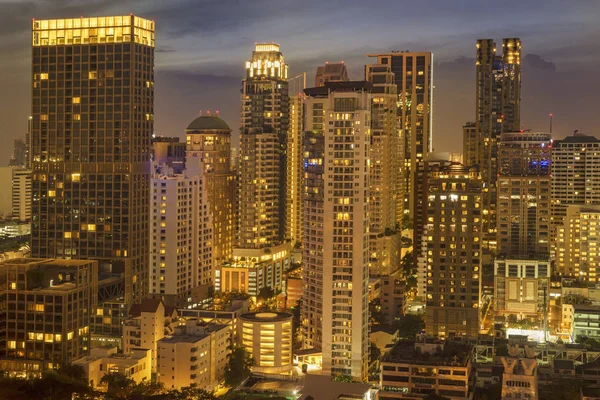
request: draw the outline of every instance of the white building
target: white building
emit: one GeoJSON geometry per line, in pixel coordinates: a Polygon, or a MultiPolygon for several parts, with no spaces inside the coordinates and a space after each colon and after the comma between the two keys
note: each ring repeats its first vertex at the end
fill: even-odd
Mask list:
{"type": "Polygon", "coordinates": [[[137,383],[144,381],[150,382],[151,378],[151,351],[147,349],[134,349],[130,352],[126,352],[122,354],[117,354],[117,347],[108,349],[102,348],[94,348],[90,350],[90,355],[73,361],[73,365],[79,365],[84,369],[87,381],[91,387],[96,388],[101,385],[100,383],[104,375],[111,373],[119,373],[133,380],[137,383]]]}
{"type": "Polygon", "coordinates": [[[323,374],[350,375],[353,379],[362,381],[367,378],[368,352],[369,213],[369,184],[370,160],[369,156],[372,96],[370,92],[372,85],[367,82],[327,82],[324,87],[307,89],[305,129],[305,181],[303,255],[305,287],[303,308],[304,348],[321,348],[323,359],[323,374]]]}
{"type": "Polygon", "coordinates": [[[210,391],[214,391],[224,378],[224,374],[228,356],[230,352],[230,328],[225,325],[207,324],[199,320],[191,319],[186,321],[186,325],[177,327],[174,334],[158,341],[158,382],[162,383],[166,389],[180,389],[184,387],[193,386],[210,391]]]}
{"type": "Polygon", "coordinates": [[[173,308],[169,307],[166,308],[163,302],[157,299],[146,299],[140,304],[134,304],[129,311],[129,319],[126,320],[123,327],[123,350],[125,354],[131,353],[135,348],[149,349],[151,352],[152,366],[152,373],[156,372],[157,342],[166,336],[173,333],[174,327],[178,324],[175,317],[177,313],[173,308]]]}
{"type": "Polygon", "coordinates": [[[202,190],[204,182],[199,175],[189,176],[185,170],[183,174],[176,174],[167,166],[159,165],[155,167],[150,186],[151,194],[151,214],[152,228],[150,232],[150,294],[160,295],[168,304],[183,306],[190,300],[200,300],[206,297],[207,290],[211,283],[212,267],[212,225],[206,190],[202,190]]]}
{"type": "Polygon", "coordinates": [[[0,167],[0,186],[4,189],[0,195],[0,217],[10,217],[22,221],[29,221],[31,218],[31,203],[32,193],[31,189],[32,175],[32,171],[30,170],[18,167],[0,167]],[[11,188],[11,190],[6,189],[11,188]]]}

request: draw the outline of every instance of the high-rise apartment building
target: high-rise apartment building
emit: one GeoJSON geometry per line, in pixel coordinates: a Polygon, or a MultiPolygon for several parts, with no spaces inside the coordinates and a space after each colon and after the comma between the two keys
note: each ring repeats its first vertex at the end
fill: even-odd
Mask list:
{"type": "Polygon", "coordinates": [[[397,88],[390,65],[371,64],[366,66],[366,80],[373,84],[372,93],[372,101],[370,157],[370,192],[369,209],[370,227],[369,232],[371,236],[370,245],[369,269],[372,276],[387,276],[400,266],[401,234],[397,227],[398,223],[397,212],[402,206],[403,194],[398,188],[399,176],[403,170],[403,140],[396,115],[397,101],[397,88]]]}
{"type": "Polygon", "coordinates": [[[369,196],[372,84],[368,82],[327,82],[324,87],[306,89],[305,148],[305,171],[303,271],[305,281],[303,309],[304,347],[322,349],[323,373],[333,375],[348,375],[357,380],[365,380],[367,376],[368,354],[368,320],[369,196]]]}
{"type": "Polygon", "coordinates": [[[497,209],[497,253],[499,257],[548,260],[550,249],[550,170],[552,143],[551,135],[547,133],[526,132],[502,133],[498,143],[498,171],[497,186],[498,190],[497,209]]]}
{"type": "Polygon", "coordinates": [[[426,330],[429,335],[448,337],[457,336],[477,337],[479,330],[481,266],[482,212],[482,183],[477,167],[468,167],[456,164],[431,167],[428,179],[428,196],[426,230],[427,281],[426,300],[426,330]]]}
{"type": "Polygon", "coordinates": [[[26,145],[24,140],[20,138],[14,140],[13,153],[9,162],[9,166],[13,166],[24,167],[26,164],[26,145]]]}
{"type": "Polygon", "coordinates": [[[198,175],[190,176],[186,173],[182,174],[174,174],[171,168],[165,165],[156,165],[151,180],[151,196],[150,219],[152,223],[150,238],[150,279],[149,292],[163,298],[167,304],[184,308],[189,298],[196,302],[205,298],[212,280],[212,224],[205,181],[198,175]]]}
{"type": "Polygon", "coordinates": [[[212,221],[212,240],[213,274],[216,266],[231,259],[234,242],[234,208],[235,184],[234,175],[231,169],[231,130],[225,121],[217,116],[206,115],[197,118],[189,124],[186,130],[186,141],[187,145],[186,158],[187,171],[190,176],[200,175],[208,204],[212,221]]]}
{"type": "Polygon", "coordinates": [[[287,151],[286,180],[287,184],[286,205],[286,227],[285,238],[290,240],[294,243],[302,243],[303,215],[303,205],[302,201],[303,185],[303,148],[304,126],[304,102],[305,98],[304,91],[306,87],[306,73],[301,74],[288,80],[289,90],[289,127],[287,141],[287,151]]]}
{"type": "Polygon", "coordinates": [[[555,269],[565,276],[572,276],[587,281],[597,283],[600,279],[600,246],[598,241],[600,237],[600,205],[583,205],[569,205],[566,209],[566,215],[561,217],[563,225],[557,227],[555,269]]]}
{"type": "MultiPolygon", "coordinates": [[[[484,229],[493,235],[495,227],[496,185],[498,167],[497,152],[497,143],[502,132],[515,132],[520,130],[521,70],[521,42],[519,38],[504,38],[502,45],[502,53],[498,56],[496,44],[492,39],[481,39],[477,41],[476,64],[476,137],[479,142],[476,158],[469,154],[470,161],[475,161],[473,165],[480,165],[484,187],[484,229]]],[[[466,133],[473,133],[469,129],[466,133]]]]}
{"type": "Polygon", "coordinates": [[[281,243],[284,239],[286,186],[285,177],[286,171],[285,144],[289,126],[288,67],[278,44],[257,44],[250,60],[246,62],[246,76],[243,81],[241,98],[242,110],[240,133],[241,139],[240,168],[239,172],[240,182],[240,227],[238,248],[264,248],[281,243]]]}
{"type": "Polygon", "coordinates": [[[25,137],[25,167],[29,169],[30,167],[31,169],[31,136],[33,119],[32,115],[28,117],[27,131],[25,137]]]}
{"type": "Polygon", "coordinates": [[[399,128],[404,136],[404,173],[400,176],[403,180],[398,184],[404,194],[404,202],[398,202],[397,217],[400,223],[404,213],[414,220],[415,207],[413,194],[417,183],[415,176],[416,166],[432,149],[433,107],[433,54],[429,52],[411,52],[406,51],[380,54],[371,54],[367,56],[377,58],[377,64],[390,65],[394,76],[394,82],[397,86],[397,114],[400,124],[399,128]]]}
{"type": "Polygon", "coordinates": [[[98,260],[100,275],[120,276],[124,283],[120,295],[126,305],[141,300],[148,292],[149,187],[151,138],[153,130],[154,76],[154,22],[131,15],[119,16],[49,20],[32,20],[32,127],[31,132],[32,196],[32,257],[86,259],[98,260]]]}
{"type": "Polygon", "coordinates": [[[559,235],[559,231],[563,225],[567,210],[569,205],[600,205],[600,140],[592,136],[577,133],[560,140],[555,140],[552,147],[551,184],[551,218],[552,224],[551,239],[551,246],[557,246],[554,240],[559,235]]]}
{"type": "Polygon", "coordinates": [[[320,87],[325,86],[325,82],[348,81],[348,74],[347,69],[343,61],[339,63],[330,63],[326,62],[325,66],[319,66],[316,73],[315,78],[315,87],[320,87]]]}
{"type": "Polygon", "coordinates": [[[0,326],[0,371],[16,376],[39,377],[42,372],[58,368],[88,354],[90,349],[91,317],[95,313],[98,296],[98,265],[96,261],[88,260],[60,260],[27,258],[10,260],[0,264],[0,317],[3,322],[0,326]]]}

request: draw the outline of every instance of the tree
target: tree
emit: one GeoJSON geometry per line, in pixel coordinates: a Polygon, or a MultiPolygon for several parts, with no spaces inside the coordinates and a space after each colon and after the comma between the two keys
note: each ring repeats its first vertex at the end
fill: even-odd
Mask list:
{"type": "Polygon", "coordinates": [[[371,342],[370,345],[369,351],[369,355],[370,361],[371,363],[377,360],[381,357],[381,351],[374,342],[371,342]]]}
{"type": "Polygon", "coordinates": [[[225,384],[229,387],[238,387],[244,380],[250,376],[251,372],[251,368],[254,364],[254,359],[244,347],[238,346],[234,346],[228,360],[225,370],[225,384]]]}
{"type": "Polygon", "coordinates": [[[332,381],[339,382],[353,382],[353,380],[351,376],[349,375],[337,375],[332,378],[332,381]]]}
{"type": "Polygon", "coordinates": [[[370,320],[371,324],[381,324],[383,321],[383,315],[381,307],[381,301],[378,297],[370,302],[369,303],[369,310],[370,320]]]}
{"type": "Polygon", "coordinates": [[[265,300],[268,299],[272,298],[275,294],[273,289],[269,287],[265,287],[261,288],[258,294],[257,299],[265,300]]]}
{"type": "Polygon", "coordinates": [[[432,392],[425,397],[425,400],[450,400],[449,398],[436,394],[438,393],[432,392]]]}
{"type": "Polygon", "coordinates": [[[167,393],[166,399],[171,400],[219,400],[214,394],[207,391],[199,388],[189,387],[185,387],[180,390],[172,390],[167,393]]]}
{"type": "Polygon", "coordinates": [[[542,399],[565,400],[574,399],[578,399],[582,388],[586,386],[586,382],[579,378],[568,378],[556,377],[548,383],[539,386],[539,398],[542,399]]]}
{"type": "Polygon", "coordinates": [[[87,384],[87,377],[84,368],[79,365],[69,364],[64,364],[59,367],[58,373],[64,376],[66,376],[76,381],[83,382],[87,384]]]}
{"type": "Polygon", "coordinates": [[[423,330],[425,325],[423,320],[421,316],[408,314],[395,321],[395,326],[398,330],[398,334],[399,338],[404,339],[408,339],[412,340],[423,330]]]}
{"type": "Polygon", "coordinates": [[[408,276],[413,275],[414,269],[414,263],[413,252],[408,252],[402,257],[401,262],[401,266],[405,275],[408,276]]]}
{"type": "Polygon", "coordinates": [[[116,400],[128,400],[132,394],[135,388],[135,381],[119,373],[108,373],[101,378],[100,383],[107,386],[107,399],[116,400]]]}

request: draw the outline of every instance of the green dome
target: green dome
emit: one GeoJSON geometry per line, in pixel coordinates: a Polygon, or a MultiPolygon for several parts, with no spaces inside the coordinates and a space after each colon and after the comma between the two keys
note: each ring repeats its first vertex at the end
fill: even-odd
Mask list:
{"type": "Polygon", "coordinates": [[[211,130],[224,130],[231,131],[231,130],[227,123],[223,120],[216,116],[200,116],[191,122],[188,126],[186,130],[190,131],[211,130]]]}

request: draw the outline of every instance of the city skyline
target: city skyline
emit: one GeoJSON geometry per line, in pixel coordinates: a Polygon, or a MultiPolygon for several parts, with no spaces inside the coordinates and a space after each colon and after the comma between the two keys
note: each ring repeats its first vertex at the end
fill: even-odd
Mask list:
{"type": "MultiPolygon", "coordinates": [[[[30,102],[25,90],[29,84],[26,65],[30,62],[27,52],[29,20],[34,17],[89,16],[132,12],[157,21],[162,40],[157,43],[156,134],[182,136],[184,121],[188,121],[202,109],[220,110],[222,118],[232,126],[234,144],[238,142],[239,80],[244,72],[245,50],[255,42],[274,41],[285,48],[291,76],[304,72],[311,76],[320,64],[345,60],[351,79],[363,79],[364,65],[368,63],[367,53],[393,50],[432,51],[435,56],[434,150],[460,152],[461,125],[472,118],[475,97],[473,93],[474,45],[477,38],[518,36],[524,41],[523,60],[522,127],[537,130],[548,130],[548,113],[553,112],[556,138],[564,137],[575,129],[592,134],[599,117],[590,111],[600,101],[594,96],[597,86],[592,75],[597,59],[592,41],[597,28],[593,24],[594,11],[600,6],[587,1],[579,1],[578,6],[565,9],[559,1],[545,2],[542,10],[538,1],[519,4],[519,16],[514,16],[509,7],[494,5],[480,6],[471,1],[461,1],[451,11],[442,3],[433,2],[418,9],[410,5],[402,6],[402,23],[388,33],[368,28],[373,24],[388,21],[397,13],[386,12],[396,8],[393,4],[364,13],[368,6],[352,1],[342,10],[335,9],[332,3],[324,4],[318,11],[300,10],[295,4],[283,2],[275,10],[260,6],[261,14],[244,4],[217,2],[192,3],[188,1],[170,2],[168,6],[157,2],[106,2],[77,7],[59,4],[51,8],[36,1],[13,3],[1,0],[0,14],[9,16],[0,32],[0,51],[8,55],[0,62],[0,73],[5,77],[0,84],[0,91],[15,93],[0,103],[0,136],[9,140],[25,136],[30,102]],[[352,41],[341,40],[349,31],[362,32],[352,41]],[[339,21],[361,17],[351,28],[339,21]],[[576,21],[579,29],[574,33],[567,21],[576,21]],[[189,10],[202,11],[196,19],[189,10]],[[418,29],[424,24],[432,27],[426,31],[418,29]],[[330,13],[338,18],[327,18],[330,13]],[[318,40],[319,50],[313,45],[318,40]]],[[[0,153],[0,159],[9,160],[11,149],[5,148],[0,153]]],[[[271,2],[264,0],[261,5],[266,6],[271,2]]]]}

